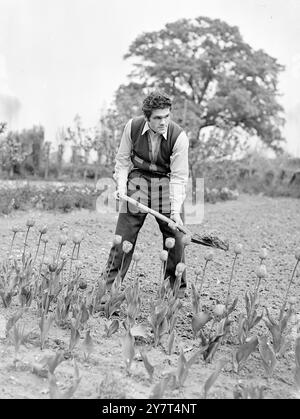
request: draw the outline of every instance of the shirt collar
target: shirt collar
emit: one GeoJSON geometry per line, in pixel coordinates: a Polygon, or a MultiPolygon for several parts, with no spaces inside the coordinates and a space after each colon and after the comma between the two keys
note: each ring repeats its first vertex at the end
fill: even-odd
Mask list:
{"type": "MultiPolygon", "coordinates": [[[[148,130],[149,132],[150,128],[148,122],[146,121],[143,129],[142,134],[143,136],[148,130]]],[[[162,134],[161,134],[166,141],[167,139],[167,130],[162,134]]]]}

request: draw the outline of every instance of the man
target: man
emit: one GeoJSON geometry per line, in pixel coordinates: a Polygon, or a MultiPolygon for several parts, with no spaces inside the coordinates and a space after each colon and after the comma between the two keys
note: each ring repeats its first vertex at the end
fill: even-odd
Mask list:
{"type": "MultiPolygon", "coordinates": [[[[176,123],[171,120],[172,101],[165,95],[159,92],[154,92],[145,98],[142,106],[143,116],[129,120],[124,129],[116,159],[114,178],[117,184],[117,197],[126,194],[169,217],[177,224],[182,225],[183,223],[181,216],[185,194],[185,190],[188,180],[188,139],[184,131],[176,123]]],[[[109,291],[118,271],[122,268],[120,277],[124,278],[129,267],[139,231],[143,224],[147,214],[136,209],[121,200],[121,206],[115,234],[121,236],[123,241],[129,241],[133,246],[129,253],[123,254],[122,244],[113,244],[106,267],[106,271],[102,275],[106,280],[106,287],[109,291]]],[[[163,236],[163,246],[165,250],[165,239],[169,237],[175,238],[175,246],[169,250],[169,254],[165,276],[169,278],[171,286],[174,286],[176,265],[184,260],[184,247],[181,239],[183,234],[173,229],[166,223],[157,219],[158,224],[163,236]]],[[[186,277],[183,273],[179,296],[183,297],[186,286],[186,277]]]]}

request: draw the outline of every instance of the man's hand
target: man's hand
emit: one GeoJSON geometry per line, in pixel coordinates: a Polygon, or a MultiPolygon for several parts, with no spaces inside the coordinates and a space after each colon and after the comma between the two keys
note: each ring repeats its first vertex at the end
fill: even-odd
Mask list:
{"type": "Polygon", "coordinates": [[[178,225],[181,226],[183,226],[183,222],[180,216],[180,214],[174,213],[176,214],[172,214],[170,218],[178,225]]]}
{"type": "Polygon", "coordinates": [[[124,191],[118,190],[114,192],[114,197],[117,201],[121,201],[119,200],[122,199],[122,195],[126,195],[126,192],[124,191]]]}

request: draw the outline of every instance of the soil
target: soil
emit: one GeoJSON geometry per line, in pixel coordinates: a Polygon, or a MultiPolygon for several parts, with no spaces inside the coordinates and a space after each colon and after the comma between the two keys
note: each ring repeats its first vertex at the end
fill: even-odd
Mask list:
{"type": "MultiPolygon", "coordinates": [[[[125,318],[126,306],[122,307],[120,314],[112,317],[120,322],[120,329],[108,338],[105,333],[105,325],[110,323],[100,312],[89,317],[88,324],[94,345],[92,354],[86,359],[82,345],[86,331],[81,332],[80,341],[73,351],[69,352],[70,329],[52,325],[44,349],[40,349],[38,318],[35,303],[31,306],[20,321],[26,324],[26,330],[34,329],[30,342],[20,348],[17,361],[15,361],[15,349],[10,339],[5,337],[5,326],[7,321],[19,308],[19,301],[15,298],[7,309],[0,301],[0,399],[46,399],[50,397],[48,371],[38,374],[34,368],[46,356],[51,356],[62,350],[64,354],[64,360],[55,371],[59,393],[63,393],[73,383],[75,358],[81,379],[73,398],[87,399],[104,398],[148,399],[152,394],[156,384],[170,372],[177,371],[181,349],[188,360],[200,346],[200,339],[193,336],[192,327],[191,283],[195,283],[195,269],[203,269],[207,248],[193,243],[186,248],[186,258],[188,285],[187,297],[182,300],[182,306],[176,328],[175,352],[168,356],[165,339],[160,346],[154,347],[149,317],[151,302],[155,299],[159,284],[161,237],[157,223],[149,215],[138,237],[137,247],[143,254],[137,271],[141,286],[141,313],[137,322],[144,326],[145,336],[135,337],[135,356],[129,371],[126,367],[122,352],[122,342],[125,332],[122,322],[125,318]],[[140,355],[140,350],[144,351],[154,368],[153,380],[150,379],[140,355]]],[[[300,200],[285,198],[241,195],[238,200],[205,205],[204,223],[188,227],[194,232],[214,232],[228,239],[230,244],[230,251],[214,250],[214,260],[207,265],[202,299],[207,306],[212,306],[216,303],[224,303],[233,262],[235,245],[241,243],[244,249],[237,259],[232,284],[231,300],[238,296],[238,304],[231,316],[233,321],[230,334],[218,349],[212,362],[205,362],[200,356],[190,369],[184,384],[179,388],[167,387],[162,398],[181,399],[203,399],[203,387],[207,379],[215,370],[219,360],[228,360],[206,397],[216,399],[233,398],[236,386],[264,386],[264,399],[291,399],[300,397],[294,382],[295,360],[295,341],[300,310],[299,288],[300,268],[298,270],[290,293],[298,298],[293,315],[288,327],[288,344],[284,353],[279,356],[273,375],[268,378],[262,364],[258,349],[250,355],[238,374],[233,368],[232,357],[239,346],[236,334],[238,314],[245,311],[244,293],[253,287],[256,280],[256,270],[259,264],[259,250],[263,245],[269,252],[265,262],[268,274],[260,293],[260,308],[267,307],[274,318],[278,317],[280,306],[295,263],[295,250],[300,244],[300,200]]],[[[2,260],[7,254],[12,236],[11,227],[16,224],[24,226],[29,216],[33,216],[37,226],[47,223],[49,231],[49,256],[55,252],[61,224],[65,225],[71,238],[74,231],[83,231],[85,237],[82,243],[80,257],[83,263],[82,278],[88,283],[88,290],[98,278],[107,258],[113,236],[116,220],[115,216],[84,210],[67,214],[43,212],[30,212],[16,212],[6,217],[0,217],[0,256],[2,260]]],[[[13,255],[17,257],[22,250],[24,235],[18,234],[13,249],[13,255]]],[[[252,335],[270,334],[263,321],[253,330],[252,335]]],[[[36,246],[37,233],[29,235],[29,244],[36,246]]],[[[72,243],[70,239],[65,250],[70,256],[72,243]]],[[[125,286],[131,281],[127,276],[125,286]]]]}

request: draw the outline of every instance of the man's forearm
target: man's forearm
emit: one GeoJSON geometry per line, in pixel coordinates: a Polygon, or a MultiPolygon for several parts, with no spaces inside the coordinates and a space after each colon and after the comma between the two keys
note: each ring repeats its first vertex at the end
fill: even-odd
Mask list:
{"type": "Polygon", "coordinates": [[[170,198],[171,210],[171,214],[180,214],[182,211],[183,202],[184,202],[186,195],[186,185],[183,183],[176,183],[171,181],[170,184],[170,198]]]}
{"type": "Polygon", "coordinates": [[[170,182],[170,192],[171,214],[180,214],[182,210],[183,203],[185,199],[186,193],[186,186],[188,182],[189,169],[188,166],[188,153],[189,141],[185,133],[186,132],[182,132],[177,139],[175,145],[174,145],[172,154],[170,158],[170,167],[171,171],[170,182]]]}
{"type": "Polygon", "coordinates": [[[117,184],[117,190],[121,193],[125,194],[127,190],[128,169],[127,167],[119,167],[119,168],[115,170],[115,172],[113,176],[117,184]]]}
{"type": "Polygon", "coordinates": [[[120,144],[116,158],[115,170],[113,176],[117,184],[118,191],[122,193],[126,193],[128,175],[131,164],[130,156],[131,152],[131,147],[132,147],[130,134],[131,126],[131,119],[126,125],[123,132],[120,144]]]}

